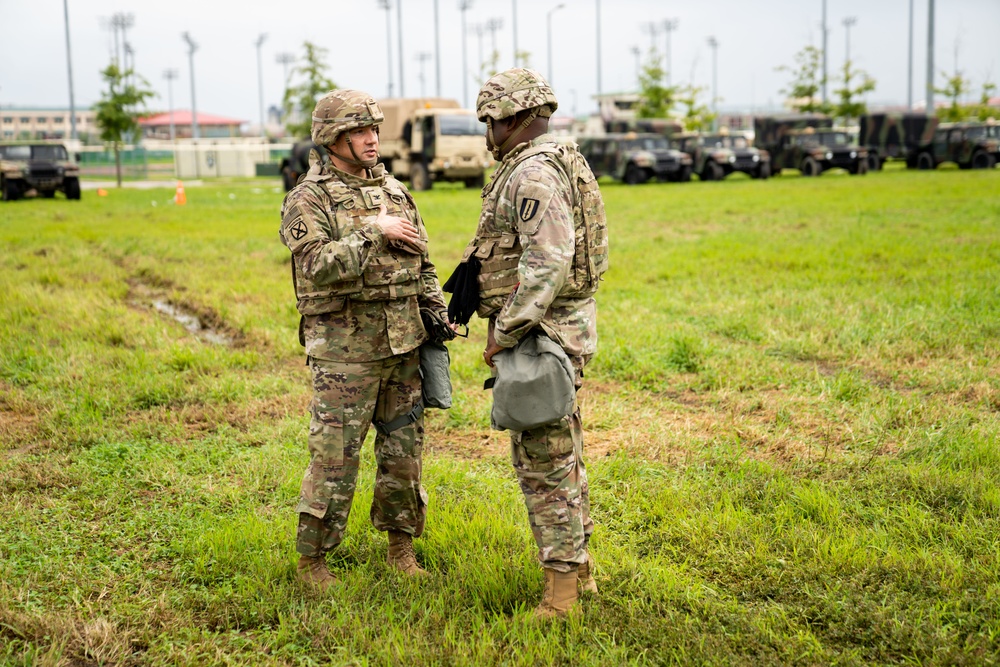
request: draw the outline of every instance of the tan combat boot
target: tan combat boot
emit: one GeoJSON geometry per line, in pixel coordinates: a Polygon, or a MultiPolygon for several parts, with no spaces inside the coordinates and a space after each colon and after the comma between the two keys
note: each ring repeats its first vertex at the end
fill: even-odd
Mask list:
{"type": "Polygon", "coordinates": [[[410,576],[418,576],[423,577],[430,576],[428,572],[418,565],[412,545],[412,536],[404,532],[389,530],[388,535],[389,544],[387,558],[388,565],[410,576]]]}
{"type": "Polygon", "coordinates": [[[588,560],[578,566],[578,585],[580,593],[598,594],[599,591],[597,583],[593,576],[592,568],[593,560],[592,556],[588,552],[588,560]]]}
{"type": "Polygon", "coordinates": [[[315,587],[322,592],[324,592],[338,581],[329,570],[326,562],[325,555],[321,555],[312,557],[301,555],[297,567],[297,573],[299,580],[311,587],[315,587]]]}
{"type": "Polygon", "coordinates": [[[564,573],[546,567],[543,571],[545,576],[545,587],[542,601],[535,609],[533,614],[536,619],[549,619],[557,617],[565,617],[570,610],[574,607],[578,599],[577,584],[578,574],[576,570],[564,573]]]}

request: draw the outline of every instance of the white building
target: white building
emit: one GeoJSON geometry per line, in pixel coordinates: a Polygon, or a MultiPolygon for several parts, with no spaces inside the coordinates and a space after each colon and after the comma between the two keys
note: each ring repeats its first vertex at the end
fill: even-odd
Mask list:
{"type": "MultiPolygon", "coordinates": [[[[71,135],[71,125],[70,110],[63,108],[31,108],[1,107],[0,112],[0,139],[5,141],[51,139],[68,139],[71,135]]],[[[97,134],[99,131],[95,121],[97,113],[89,109],[79,109],[75,111],[77,135],[82,136],[88,134],[97,134]]]]}

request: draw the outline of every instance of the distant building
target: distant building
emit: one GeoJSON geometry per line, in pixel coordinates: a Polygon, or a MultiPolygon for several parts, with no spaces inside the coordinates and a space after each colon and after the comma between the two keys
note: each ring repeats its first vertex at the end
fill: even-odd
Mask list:
{"type": "MultiPolygon", "coordinates": [[[[160,113],[140,119],[139,123],[145,138],[170,139],[171,115],[174,126],[176,138],[191,138],[193,134],[191,110],[177,110],[170,112],[160,113]]],[[[242,136],[241,127],[249,122],[245,120],[235,119],[198,112],[197,117],[200,138],[229,138],[242,136]]]]}
{"type": "MultiPolygon", "coordinates": [[[[68,139],[71,135],[71,120],[69,108],[27,108],[5,107],[0,109],[0,138],[6,141],[25,141],[45,139],[68,139]]],[[[81,137],[92,134],[96,136],[99,132],[95,122],[96,114],[93,110],[83,110],[79,109],[75,111],[77,135],[81,137]]]]}

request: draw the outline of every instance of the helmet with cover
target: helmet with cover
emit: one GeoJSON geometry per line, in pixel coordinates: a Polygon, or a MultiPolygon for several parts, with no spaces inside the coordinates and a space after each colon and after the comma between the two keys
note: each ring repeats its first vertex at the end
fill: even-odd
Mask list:
{"type": "Polygon", "coordinates": [[[511,68],[492,77],[480,89],[476,103],[477,115],[480,121],[487,122],[487,117],[497,121],[512,116],[521,111],[539,108],[538,116],[548,117],[557,109],[558,103],[550,86],[538,72],[527,68],[511,68]]]}
{"type": "Polygon", "coordinates": [[[312,115],[311,139],[318,146],[330,146],[334,144],[341,133],[357,128],[380,125],[384,119],[383,112],[374,98],[361,90],[339,89],[328,93],[319,100],[312,115]]]}

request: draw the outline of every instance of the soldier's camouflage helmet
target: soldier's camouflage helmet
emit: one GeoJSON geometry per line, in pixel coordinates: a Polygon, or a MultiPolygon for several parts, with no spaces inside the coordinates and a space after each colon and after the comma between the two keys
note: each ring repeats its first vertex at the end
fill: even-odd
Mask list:
{"type": "Polygon", "coordinates": [[[539,116],[549,117],[557,109],[558,103],[550,86],[538,72],[525,68],[512,68],[493,76],[483,85],[479,92],[476,105],[477,115],[480,121],[485,122],[487,118],[502,120],[524,110],[539,108],[539,116]]]}
{"type": "Polygon", "coordinates": [[[370,95],[362,91],[346,89],[338,89],[325,94],[317,104],[312,116],[311,139],[318,146],[328,146],[334,144],[340,133],[357,128],[381,124],[384,119],[383,112],[374,98],[370,95]]]}

